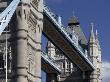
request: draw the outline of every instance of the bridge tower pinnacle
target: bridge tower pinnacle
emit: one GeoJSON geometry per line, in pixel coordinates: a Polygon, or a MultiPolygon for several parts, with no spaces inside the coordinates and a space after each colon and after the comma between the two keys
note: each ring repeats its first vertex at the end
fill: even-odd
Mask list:
{"type": "Polygon", "coordinates": [[[98,53],[97,59],[97,63],[98,61],[97,65],[97,69],[98,71],[97,70],[99,77],[98,82],[101,82],[102,80],[101,74],[102,70],[101,71],[102,66],[101,53],[101,49],[99,41],[99,38],[97,30],[96,31],[96,38],[97,50],[98,50],[97,55],[98,53]]]}
{"type": "Polygon", "coordinates": [[[92,63],[93,63],[93,65],[95,66],[95,70],[90,74],[90,82],[101,82],[101,50],[100,50],[100,45],[99,45],[98,35],[97,35],[97,31],[96,31],[96,34],[94,34],[94,24],[93,23],[91,23],[91,33],[90,33],[90,38],[89,38],[89,57],[92,59],[92,63]],[[95,36],[96,35],[96,36],[95,36]]]}

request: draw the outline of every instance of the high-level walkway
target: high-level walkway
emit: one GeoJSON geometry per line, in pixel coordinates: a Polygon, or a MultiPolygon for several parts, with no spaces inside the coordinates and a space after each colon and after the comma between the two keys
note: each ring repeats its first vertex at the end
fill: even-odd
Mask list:
{"type": "Polygon", "coordinates": [[[78,46],[76,45],[75,44],[73,40],[72,42],[72,40],[68,34],[67,33],[64,27],[58,23],[57,18],[57,16],[52,13],[49,8],[45,5],[44,6],[44,14],[43,12],[44,16],[43,14],[44,18],[44,24],[43,33],[47,38],[53,42],[53,44],[57,46],[65,55],[67,57],[73,62],[83,71],[87,71],[92,70],[90,71],[94,70],[94,67],[92,63],[88,57],[87,56],[85,52],[83,51],[82,50],[79,44],[78,46]]]}
{"type": "Polygon", "coordinates": [[[42,51],[42,70],[43,70],[47,73],[53,73],[60,74],[61,72],[61,70],[59,66],[53,58],[49,57],[49,55],[42,51]]]}
{"type": "MultiPolygon", "coordinates": [[[[5,10],[4,8],[4,10],[0,15],[0,36],[4,31],[4,30],[8,25],[9,22],[10,24],[10,21],[13,15],[16,10],[17,7],[20,2],[20,0],[13,0],[5,10]]],[[[47,73],[54,73],[58,74],[61,73],[61,69],[58,67],[56,66],[58,66],[55,61],[51,58],[44,52],[42,50],[41,56],[42,62],[41,60],[42,70],[43,70],[47,73]]],[[[5,36],[2,36],[1,35],[2,40],[4,39],[2,37],[3,37],[5,36]]]]}
{"type": "MultiPolygon", "coordinates": [[[[44,5],[43,13],[44,19],[44,23],[43,34],[47,37],[61,50],[62,50],[65,55],[66,56],[73,62],[83,71],[94,70],[94,66],[93,65],[87,56],[85,55],[86,53],[81,50],[79,46],[76,46],[69,36],[65,30],[65,28],[59,24],[55,18],[53,13],[49,10],[47,6],[44,5]]],[[[0,15],[0,35],[6,27],[10,21],[10,20],[18,5],[20,1],[21,0],[13,0],[10,4],[0,15]]],[[[36,12],[35,16],[37,14],[36,12]]]]}

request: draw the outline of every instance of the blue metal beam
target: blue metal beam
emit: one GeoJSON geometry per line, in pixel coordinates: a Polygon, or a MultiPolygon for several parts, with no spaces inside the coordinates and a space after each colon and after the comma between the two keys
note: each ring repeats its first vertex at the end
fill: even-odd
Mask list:
{"type": "Polygon", "coordinates": [[[10,4],[0,15],[0,36],[1,34],[7,26],[11,19],[11,18],[15,11],[20,1],[21,0],[13,0],[10,4]]]}
{"type": "Polygon", "coordinates": [[[64,40],[68,40],[67,41],[73,48],[74,49],[75,49],[78,54],[79,52],[79,56],[84,59],[84,60],[93,70],[95,68],[90,59],[91,58],[88,58],[86,54],[88,54],[82,51],[82,47],[80,45],[76,46],[78,45],[75,45],[74,41],[70,38],[69,34],[68,34],[63,26],[60,26],[60,25],[57,20],[55,16],[49,9],[45,4],[44,7],[44,16],[47,16],[48,20],[52,23],[53,23],[54,27],[57,31],[61,33],[61,35],[66,39],[64,40]]]}

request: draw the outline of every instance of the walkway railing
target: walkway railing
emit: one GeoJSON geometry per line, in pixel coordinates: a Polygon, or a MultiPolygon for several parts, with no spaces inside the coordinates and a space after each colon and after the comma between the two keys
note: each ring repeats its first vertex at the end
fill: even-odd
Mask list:
{"type": "MultiPolygon", "coordinates": [[[[58,23],[58,19],[57,15],[56,15],[50,11],[50,10],[44,3],[44,10],[43,8],[44,12],[45,13],[46,13],[51,20],[59,29],[63,34],[64,36],[65,34],[65,37],[74,45],[72,46],[76,46],[74,47],[79,51],[82,56],[84,56],[87,61],[90,62],[89,57],[88,59],[85,55],[85,52],[82,50],[80,45],[77,46],[74,42],[75,41],[71,39],[69,35],[66,31],[64,27],[60,24],[58,23]]],[[[3,31],[7,26],[10,21],[10,20],[16,9],[20,1],[21,0],[13,0],[10,4],[0,15],[0,36],[3,31]]],[[[44,55],[43,56],[44,58],[44,55]]]]}
{"type": "Polygon", "coordinates": [[[88,53],[87,55],[87,52],[84,52],[88,50],[84,50],[79,43],[77,46],[74,41],[75,40],[72,40],[68,33],[67,33],[65,28],[61,25],[59,24],[57,20],[57,15],[55,18],[55,16],[48,7],[48,5],[47,7],[44,3],[44,12],[56,26],[62,33],[72,44],[79,52],[87,61],[88,62],[93,66],[90,58],[87,57],[88,53]]]}
{"type": "Polygon", "coordinates": [[[57,70],[60,72],[61,72],[60,65],[51,57],[46,53],[42,51],[41,54],[42,54],[42,58],[46,61],[57,70]]]}

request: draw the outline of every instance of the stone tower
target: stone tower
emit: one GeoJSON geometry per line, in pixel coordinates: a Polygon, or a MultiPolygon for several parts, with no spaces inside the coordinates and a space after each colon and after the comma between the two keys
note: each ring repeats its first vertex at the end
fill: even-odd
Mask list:
{"type": "MultiPolygon", "coordinates": [[[[10,63],[9,63],[11,67],[10,68],[11,71],[8,72],[8,82],[41,82],[41,38],[43,26],[43,14],[42,16],[43,8],[43,0],[20,0],[20,2],[10,21],[9,26],[9,32],[7,32],[8,39],[7,37],[8,43],[9,56],[8,60],[10,57],[10,63]]],[[[0,71],[0,82],[6,82],[5,76],[5,67],[3,64],[3,62],[6,63],[1,55],[5,55],[2,52],[3,50],[0,53],[1,59],[2,57],[2,61],[0,61],[1,65],[2,65],[0,71]]],[[[0,3],[0,12],[1,12],[9,5],[12,0],[1,0],[0,3]]],[[[5,37],[6,33],[4,31],[0,37],[0,50],[2,49],[6,49],[4,47],[5,41],[5,37]]]]}
{"type": "MultiPolygon", "coordinates": [[[[48,40],[47,49],[48,55],[50,55],[50,57],[54,58],[56,62],[60,65],[60,70],[61,68],[62,72],[60,75],[60,79],[59,82],[73,82],[71,81],[82,82],[84,80],[83,75],[81,69],[76,66],[78,65],[76,65],[70,61],[67,57],[65,57],[63,53],[59,50],[49,41],[48,40]]],[[[82,45],[87,45],[86,39],[80,27],[79,22],[80,21],[78,21],[76,16],[73,16],[70,21],[69,20],[68,26],[66,30],[70,37],[73,41],[76,46],[78,47],[80,42],[80,44],[82,44],[81,47],[83,47],[82,45]]]]}
{"type": "Polygon", "coordinates": [[[89,57],[90,57],[92,62],[95,67],[95,70],[91,73],[90,78],[90,82],[101,82],[101,50],[98,38],[97,30],[96,32],[96,36],[95,36],[93,28],[94,28],[94,24],[92,22],[91,24],[91,28],[92,28],[90,33],[89,44],[89,57]]]}

